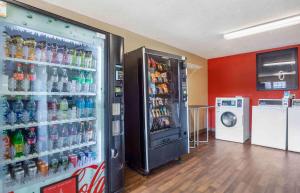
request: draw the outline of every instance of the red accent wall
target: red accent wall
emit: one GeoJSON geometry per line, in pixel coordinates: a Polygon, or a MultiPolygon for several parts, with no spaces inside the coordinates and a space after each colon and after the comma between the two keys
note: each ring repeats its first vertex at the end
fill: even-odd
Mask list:
{"type": "MultiPolygon", "coordinates": [[[[242,96],[250,98],[250,107],[257,104],[258,99],[263,98],[282,98],[283,94],[283,91],[256,91],[256,54],[258,53],[277,50],[295,47],[298,47],[298,58],[300,58],[300,45],[293,45],[284,47],[241,54],[217,58],[209,59],[208,62],[208,101],[209,105],[215,105],[215,101],[216,97],[229,97],[242,96]]],[[[211,110],[210,118],[211,116],[210,125],[211,128],[215,128],[215,112],[211,110]]],[[[291,91],[291,92],[296,94],[296,97],[300,97],[300,89],[291,91]]],[[[252,108],[250,108],[250,121],[251,119],[251,112],[252,108]]],[[[298,67],[299,65],[300,59],[298,62],[298,67]]]]}

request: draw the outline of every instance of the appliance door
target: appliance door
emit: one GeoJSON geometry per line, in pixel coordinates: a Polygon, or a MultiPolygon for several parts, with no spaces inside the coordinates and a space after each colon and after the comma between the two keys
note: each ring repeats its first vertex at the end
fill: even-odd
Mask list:
{"type": "Polygon", "coordinates": [[[237,121],[237,117],[233,112],[227,111],[223,113],[222,114],[220,118],[222,124],[226,127],[234,127],[236,125],[237,121]]]}
{"type": "Polygon", "coordinates": [[[242,108],[230,107],[218,107],[216,110],[216,128],[220,128],[230,130],[234,130],[235,128],[242,129],[243,127],[244,120],[243,119],[243,110],[242,108]]]}
{"type": "Polygon", "coordinates": [[[66,22],[50,16],[12,4],[1,4],[6,7],[6,17],[0,17],[0,97],[0,123],[1,127],[0,160],[1,175],[0,180],[0,192],[6,193],[11,192],[18,193],[39,192],[42,187],[73,176],[79,176],[77,183],[78,188],[87,187],[92,189],[104,187],[105,183],[104,168],[105,155],[104,142],[105,116],[106,112],[104,106],[107,102],[105,81],[105,34],[87,29],[78,25],[74,22],[66,22]]]}
{"type": "Polygon", "coordinates": [[[180,91],[180,81],[179,60],[171,58],[166,58],[162,56],[146,53],[147,75],[147,90],[148,94],[147,98],[148,116],[148,125],[150,134],[158,133],[164,131],[168,131],[176,133],[180,133],[179,132],[181,126],[180,109],[181,102],[180,99],[181,92],[180,91]]]}
{"type": "Polygon", "coordinates": [[[252,106],[252,126],[251,143],[257,145],[258,145],[286,150],[287,140],[287,108],[283,107],[269,106],[252,106]]]}
{"type": "Polygon", "coordinates": [[[294,107],[288,108],[288,149],[289,151],[300,152],[300,131],[299,127],[300,123],[299,117],[300,113],[300,110],[299,106],[294,107]]]}

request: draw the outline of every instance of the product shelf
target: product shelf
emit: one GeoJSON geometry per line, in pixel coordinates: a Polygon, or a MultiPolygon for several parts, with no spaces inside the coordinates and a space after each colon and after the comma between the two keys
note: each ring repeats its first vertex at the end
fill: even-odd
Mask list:
{"type": "Polygon", "coordinates": [[[59,124],[72,123],[77,122],[88,121],[92,121],[97,119],[94,117],[87,117],[85,118],[67,119],[63,120],[49,121],[38,122],[34,122],[26,124],[22,124],[6,125],[1,126],[1,128],[0,130],[11,130],[21,128],[35,127],[42,126],[52,125],[59,124]]]}
{"type": "Polygon", "coordinates": [[[18,91],[0,91],[0,95],[8,95],[25,96],[31,96],[29,95],[38,96],[96,96],[96,93],[92,92],[36,92],[18,91]]]}
{"type": "Polygon", "coordinates": [[[45,62],[30,60],[23,59],[17,58],[5,57],[4,60],[6,61],[19,62],[25,64],[35,64],[41,66],[45,66],[56,67],[69,69],[78,70],[94,72],[97,70],[94,68],[89,68],[81,67],[70,65],[61,64],[45,62]]]}
{"type": "Polygon", "coordinates": [[[23,157],[7,160],[6,160],[0,163],[0,165],[5,165],[12,164],[14,163],[23,161],[28,160],[35,158],[46,156],[54,154],[61,152],[68,151],[80,148],[87,147],[91,146],[96,144],[95,140],[90,142],[80,144],[72,145],[72,146],[55,149],[51,151],[46,151],[39,153],[32,154],[27,156],[21,156],[23,157]]]}
{"type": "Polygon", "coordinates": [[[49,184],[49,180],[54,179],[52,178],[57,178],[56,181],[58,181],[66,178],[69,177],[75,172],[79,169],[92,165],[99,165],[100,163],[99,161],[95,160],[79,166],[75,167],[69,169],[65,171],[61,171],[56,173],[52,173],[45,176],[40,175],[34,178],[31,178],[20,184],[13,183],[9,184],[6,184],[4,187],[4,192],[13,192],[25,186],[28,186],[40,183],[47,184],[49,184]]]}

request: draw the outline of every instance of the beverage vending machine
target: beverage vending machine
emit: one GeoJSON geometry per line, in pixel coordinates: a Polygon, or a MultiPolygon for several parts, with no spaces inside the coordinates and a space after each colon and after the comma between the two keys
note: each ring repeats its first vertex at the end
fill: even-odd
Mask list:
{"type": "Polygon", "coordinates": [[[15,1],[0,1],[0,107],[0,128],[1,136],[0,151],[0,192],[7,193],[46,193],[50,192],[55,193],[82,193],[121,192],[123,188],[124,147],[123,122],[123,38],[97,29],[15,1]]]}

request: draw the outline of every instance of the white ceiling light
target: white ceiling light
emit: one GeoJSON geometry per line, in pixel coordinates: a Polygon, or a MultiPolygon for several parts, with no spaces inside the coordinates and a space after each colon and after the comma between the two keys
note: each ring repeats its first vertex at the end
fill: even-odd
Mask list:
{"type": "Polygon", "coordinates": [[[300,15],[296,15],[296,16],[286,18],[263,24],[247,28],[232,32],[225,34],[224,35],[224,39],[228,39],[227,40],[231,39],[238,38],[255,34],[259,33],[276,29],[286,27],[293,25],[299,24],[300,22],[300,15]]]}
{"type": "Polygon", "coordinates": [[[281,62],[267,63],[266,63],[262,65],[267,67],[268,66],[275,66],[288,65],[292,65],[296,63],[296,61],[288,61],[286,62],[281,62]]]}

